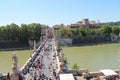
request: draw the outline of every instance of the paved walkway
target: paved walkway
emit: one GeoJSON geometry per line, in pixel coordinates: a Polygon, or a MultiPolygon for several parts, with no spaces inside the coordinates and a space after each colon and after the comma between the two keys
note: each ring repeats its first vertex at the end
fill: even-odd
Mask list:
{"type": "Polygon", "coordinates": [[[34,77],[39,78],[37,77],[41,77],[39,76],[43,74],[46,76],[44,77],[51,78],[52,77],[53,78],[55,79],[53,80],[57,80],[54,78],[53,72],[53,71],[56,72],[57,65],[56,67],[57,63],[55,58],[54,60],[53,54],[54,56],[54,47],[53,43],[54,45],[53,39],[49,39],[45,44],[41,51],[40,52],[36,59],[32,64],[34,64],[33,67],[32,66],[29,70],[29,74],[28,72],[26,76],[25,75],[26,79],[27,80],[34,80],[34,77]],[[43,66],[39,66],[40,62],[42,65],[43,66]]]}

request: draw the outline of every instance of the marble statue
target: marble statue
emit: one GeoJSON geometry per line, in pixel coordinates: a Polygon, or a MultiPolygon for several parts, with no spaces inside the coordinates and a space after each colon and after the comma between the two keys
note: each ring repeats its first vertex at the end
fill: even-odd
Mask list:
{"type": "Polygon", "coordinates": [[[17,74],[18,72],[18,58],[15,52],[12,56],[13,67],[12,65],[12,67],[13,73],[17,74]]]}

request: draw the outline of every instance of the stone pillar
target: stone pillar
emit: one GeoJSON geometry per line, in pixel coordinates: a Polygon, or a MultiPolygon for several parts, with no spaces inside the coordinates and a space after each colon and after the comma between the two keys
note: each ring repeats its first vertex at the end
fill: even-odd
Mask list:
{"type": "Polygon", "coordinates": [[[10,78],[10,80],[19,80],[19,79],[18,75],[14,74],[12,74],[10,78]]]}
{"type": "Polygon", "coordinates": [[[34,39],[33,51],[34,53],[36,51],[36,47],[37,45],[35,40],[34,39]]]}

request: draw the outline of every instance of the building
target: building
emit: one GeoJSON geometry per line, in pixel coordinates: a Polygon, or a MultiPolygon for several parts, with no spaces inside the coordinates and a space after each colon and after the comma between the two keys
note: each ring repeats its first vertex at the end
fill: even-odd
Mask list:
{"type": "Polygon", "coordinates": [[[83,25],[85,26],[89,26],[89,19],[83,19],[82,22],[83,25]]]}
{"type": "Polygon", "coordinates": [[[85,27],[96,28],[100,27],[99,23],[98,23],[95,21],[89,21],[89,19],[84,19],[81,21],[79,21],[73,24],[67,26],[71,28],[76,28],[81,26],[85,27]]]}
{"type": "Polygon", "coordinates": [[[60,33],[59,30],[61,27],[64,28],[69,28],[67,29],[73,28],[77,28],[81,26],[85,27],[94,28],[98,28],[102,26],[102,23],[99,22],[99,23],[93,20],[91,21],[88,20],[90,19],[84,19],[81,21],[79,21],[75,23],[68,25],[67,26],[63,24],[58,25],[54,25],[53,27],[55,35],[57,38],[60,37],[60,33]]]}

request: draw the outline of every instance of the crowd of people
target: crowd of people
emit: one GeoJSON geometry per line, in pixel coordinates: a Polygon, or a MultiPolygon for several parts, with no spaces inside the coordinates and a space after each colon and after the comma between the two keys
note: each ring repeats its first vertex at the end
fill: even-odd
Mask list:
{"type": "Polygon", "coordinates": [[[55,57],[53,56],[54,52],[53,45],[52,47],[53,43],[52,40],[48,40],[41,50],[39,54],[38,52],[38,55],[36,59],[34,60],[36,61],[31,61],[31,65],[29,69],[29,71],[28,71],[31,76],[31,80],[57,80],[59,78],[57,73],[56,72],[57,67],[55,57]]]}

